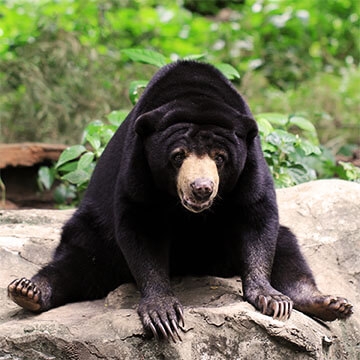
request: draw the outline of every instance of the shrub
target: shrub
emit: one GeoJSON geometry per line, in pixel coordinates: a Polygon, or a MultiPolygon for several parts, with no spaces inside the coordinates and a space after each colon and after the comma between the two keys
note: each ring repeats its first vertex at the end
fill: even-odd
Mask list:
{"type": "MultiPolygon", "coordinates": [[[[310,82],[321,71],[320,100],[331,108],[319,116],[325,130],[319,131],[320,137],[337,136],[343,119],[354,124],[355,113],[348,105],[352,95],[337,96],[339,87],[334,83],[330,88],[335,90],[328,99],[322,84],[330,84],[332,75],[342,80],[343,71],[359,63],[359,4],[358,0],[329,1],[323,0],[283,1],[241,0],[185,0],[181,1],[167,0],[84,0],[80,1],[68,0],[55,1],[3,0],[0,4],[1,27],[0,32],[0,100],[1,126],[0,141],[7,142],[21,141],[78,142],[82,129],[92,119],[96,119],[112,110],[128,106],[125,100],[128,80],[140,77],[139,67],[126,64],[128,58],[121,48],[144,47],[158,50],[174,59],[190,53],[207,52],[213,61],[231,63],[242,75],[252,72],[263,75],[276,95],[279,88],[293,93],[295,98],[302,99],[304,94],[312,102],[314,111],[322,113],[323,109],[314,99],[318,98],[317,84],[310,82]],[[301,84],[304,88],[302,92],[295,91],[301,84]]],[[[259,100],[268,106],[255,112],[269,112],[298,113],[298,108],[276,109],[277,103],[267,102],[269,91],[259,100]]],[[[141,66],[141,73],[150,76],[152,69],[141,66]]],[[[345,134],[353,133],[350,127],[345,134]]]]}

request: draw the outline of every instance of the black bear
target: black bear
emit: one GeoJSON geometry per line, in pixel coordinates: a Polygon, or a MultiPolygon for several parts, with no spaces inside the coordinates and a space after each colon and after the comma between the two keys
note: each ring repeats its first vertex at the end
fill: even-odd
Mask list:
{"type": "Polygon", "coordinates": [[[305,313],[327,321],[346,318],[352,314],[352,306],[346,299],[322,294],[318,290],[310,269],[300,251],[295,237],[289,230],[279,224],[274,184],[263,155],[255,121],[245,101],[226,78],[212,65],[191,61],[181,61],[165,66],[154,76],[136,105],[110,141],[96,167],[83,200],[74,215],[64,226],[61,241],[56,250],[52,261],[29,280],[24,278],[15,280],[7,287],[11,299],[22,307],[39,313],[69,302],[100,298],[124,282],[135,281],[142,295],[138,312],[145,328],[152,331],[155,337],[180,337],[179,328],[184,321],[183,308],[170,287],[170,277],[188,275],[241,276],[245,299],[265,314],[284,320],[290,316],[293,307],[305,313]]]}

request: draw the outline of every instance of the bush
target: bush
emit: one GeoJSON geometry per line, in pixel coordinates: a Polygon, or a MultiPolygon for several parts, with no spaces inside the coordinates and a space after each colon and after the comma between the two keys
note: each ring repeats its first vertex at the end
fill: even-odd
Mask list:
{"type": "Polygon", "coordinates": [[[320,142],[326,146],[331,147],[336,154],[341,146],[348,143],[360,145],[360,94],[358,90],[360,81],[360,67],[351,66],[342,70],[342,75],[326,73],[317,73],[314,77],[299,84],[296,89],[280,90],[271,85],[264,75],[258,72],[249,72],[243,77],[240,92],[245,95],[254,113],[267,112],[293,113],[300,114],[311,120],[317,130],[320,142]]]}
{"type": "MultiPolygon", "coordinates": [[[[298,2],[288,0],[272,1],[187,0],[182,2],[170,0],[89,0],[75,1],[71,0],[51,1],[5,0],[0,2],[1,29],[0,56],[0,108],[2,124],[1,141],[42,141],[71,143],[78,142],[82,130],[87,123],[113,110],[129,106],[125,99],[129,79],[139,78],[142,73],[147,79],[153,71],[147,67],[128,66],[128,57],[122,49],[140,47],[158,50],[174,59],[190,53],[208,53],[209,61],[230,63],[243,77],[251,71],[265,78],[276,97],[280,88],[290,97],[316,99],[320,91],[316,83],[310,82],[321,72],[319,85],[322,89],[322,103],[314,101],[311,112],[323,113],[322,104],[331,108],[320,119],[325,128],[318,133],[327,140],[338,133],[339,124],[355,115],[337,94],[341,88],[343,71],[359,64],[359,1],[353,0],[325,1],[306,0],[298,2]],[[331,75],[341,80],[339,89],[334,82],[330,99],[326,101],[325,86],[331,82],[331,75]],[[302,91],[296,89],[304,84],[302,91]]],[[[265,95],[259,101],[263,108],[257,112],[299,113],[298,108],[277,109],[277,102],[270,103],[265,95]]],[[[289,106],[296,105],[296,100],[290,99],[289,106]]],[[[351,128],[345,133],[353,139],[351,128]]],[[[243,82],[237,79],[237,85],[243,82]]]]}

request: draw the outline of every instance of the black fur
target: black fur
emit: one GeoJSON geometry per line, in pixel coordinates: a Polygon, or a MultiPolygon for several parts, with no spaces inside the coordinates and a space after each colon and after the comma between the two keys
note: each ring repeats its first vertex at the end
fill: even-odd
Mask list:
{"type": "Polygon", "coordinates": [[[42,300],[42,310],[79,300],[101,298],[122,283],[135,280],[142,295],[139,312],[145,327],[156,333],[169,333],[168,322],[175,328],[182,315],[182,309],[170,287],[170,275],[206,275],[225,276],[242,275],[245,299],[268,314],[275,314],[276,303],[281,305],[284,318],[291,313],[292,300],[298,307],[317,292],[312,274],[300,252],[295,238],[288,229],[279,226],[277,205],[273,181],[263,156],[256,124],[246,103],[225,77],[211,65],[190,61],[182,61],[165,66],[155,75],[139,101],[109,143],[97,165],[84,198],[76,213],[64,227],[61,242],[56,251],[53,261],[32,278],[33,283],[47,282],[50,290],[43,289],[49,295],[42,300]],[[219,170],[220,180],[219,194],[211,208],[199,214],[191,213],[182,206],[176,192],[176,171],[169,158],[171,152],[180,145],[199,155],[206,153],[215,148],[225,149],[228,155],[225,165],[219,170]]]}

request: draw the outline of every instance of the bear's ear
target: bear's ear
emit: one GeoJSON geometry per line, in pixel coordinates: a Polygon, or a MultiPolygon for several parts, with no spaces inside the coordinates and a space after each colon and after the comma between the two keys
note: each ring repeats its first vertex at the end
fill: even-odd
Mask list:
{"type": "Polygon", "coordinates": [[[251,117],[243,115],[242,114],[239,120],[239,128],[236,132],[239,137],[245,139],[249,145],[258,134],[258,127],[256,121],[251,117]]]}
{"type": "Polygon", "coordinates": [[[251,125],[249,125],[247,136],[247,140],[249,144],[258,134],[258,128],[257,124],[255,120],[251,118],[249,118],[251,121],[251,125]]]}
{"type": "Polygon", "coordinates": [[[139,116],[135,121],[135,129],[136,133],[142,137],[145,137],[155,130],[155,125],[156,121],[155,114],[156,110],[152,110],[139,116]]]}
{"type": "Polygon", "coordinates": [[[158,129],[163,119],[169,111],[170,107],[170,104],[166,104],[157,108],[142,114],[135,121],[135,129],[136,133],[142,137],[146,137],[158,129]]]}

